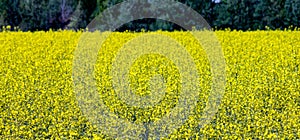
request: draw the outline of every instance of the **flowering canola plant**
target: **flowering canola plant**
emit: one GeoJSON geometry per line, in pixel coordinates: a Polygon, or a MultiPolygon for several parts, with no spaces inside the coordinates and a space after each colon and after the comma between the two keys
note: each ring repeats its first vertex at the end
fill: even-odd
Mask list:
{"type": "MultiPolygon", "coordinates": [[[[196,107],[183,125],[164,139],[180,139],[184,138],[201,139],[215,138],[232,139],[276,139],[280,138],[289,139],[300,139],[300,133],[300,31],[251,31],[246,32],[225,30],[227,31],[215,31],[222,47],[226,63],[226,89],[217,112],[210,123],[201,128],[197,125],[211,89],[211,79],[210,64],[202,47],[190,33],[181,31],[169,32],[157,31],[156,34],[162,34],[172,38],[185,47],[193,58],[200,76],[199,83],[201,89],[196,107]]],[[[103,133],[87,119],[80,109],[74,90],[74,85],[72,77],[72,70],[73,56],[82,32],[67,31],[31,32],[6,32],[0,32],[0,139],[34,139],[38,138],[53,139],[110,139],[107,135],[103,133]]],[[[139,97],[151,94],[151,86],[148,84],[152,77],[159,74],[165,79],[166,92],[161,101],[152,107],[142,108],[131,106],[118,98],[113,88],[109,74],[114,57],[123,44],[139,35],[148,33],[114,32],[103,44],[95,65],[95,73],[99,95],[109,109],[120,117],[134,123],[146,123],[158,121],[175,106],[181,96],[177,93],[181,89],[180,74],[174,63],[163,55],[151,54],[141,56],[132,65],[129,72],[130,86],[139,97]]]]}

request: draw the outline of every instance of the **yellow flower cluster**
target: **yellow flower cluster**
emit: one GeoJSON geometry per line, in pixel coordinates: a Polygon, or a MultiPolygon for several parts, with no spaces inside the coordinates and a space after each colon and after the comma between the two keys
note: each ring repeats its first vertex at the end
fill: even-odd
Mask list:
{"type": "MultiPolygon", "coordinates": [[[[215,31],[222,47],[226,63],[226,89],[217,112],[210,123],[202,128],[198,125],[210,93],[212,80],[210,65],[206,54],[197,40],[189,32],[164,32],[160,31],[148,33],[113,33],[103,43],[95,65],[95,75],[99,96],[112,113],[123,119],[133,123],[147,123],[156,122],[172,111],[180,99],[179,91],[183,88],[181,84],[181,74],[176,64],[166,57],[160,54],[151,54],[143,55],[134,61],[129,70],[130,87],[135,94],[142,97],[151,95],[151,79],[160,74],[165,84],[165,95],[155,106],[143,108],[132,106],[121,100],[113,87],[112,78],[109,74],[112,69],[112,64],[116,55],[125,43],[143,34],[158,34],[170,37],[187,49],[195,63],[199,76],[199,83],[201,90],[198,97],[197,105],[192,111],[186,122],[179,128],[168,135],[167,139],[181,139],[185,138],[198,139],[218,138],[227,139],[300,139],[300,31],[255,31],[251,32],[229,31],[215,31]]],[[[74,88],[72,73],[74,53],[83,32],[66,31],[50,32],[0,32],[0,135],[0,139],[34,139],[38,138],[47,139],[105,139],[109,137],[90,122],[80,109],[74,88]]]]}

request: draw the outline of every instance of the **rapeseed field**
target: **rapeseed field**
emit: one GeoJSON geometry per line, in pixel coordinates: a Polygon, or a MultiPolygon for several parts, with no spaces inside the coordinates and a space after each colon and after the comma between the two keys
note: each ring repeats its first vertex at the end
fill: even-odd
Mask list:
{"type": "MultiPolygon", "coordinates": [[[[165,32],[161,31],[136,33],[128,32],[121,33],[113,32],[102,45],[101,50],[98,54],[95,66],[95,79],[99,96],[112,113],[132,123],[151,123],[159,120],[174,108],[180,98],[178,91],[183,88],[180,80],[181,74],[176,64],[166,57],[160,54],[149,54],[141,56],[132,63],[129,72],[130,87],[137,96],[151,95],[152,86],[147,83],[152,80],[164,78],[165,86],[165,93],[159,102],[154,102],[154,106],[142,108],[130,105],[118,98],[109,72],[113,69],[112,64],[116,55],[125,43],[143,34],[160,34],[172,38],[185,47],[193,59],[200,77],[196,83],[200,88],[197,104],[184,124],[170,134],[164,139],[180,139],[184,138],[201,139],[215,138],[230,139],[300,139],[300,31],[245,31],[225,31],[214,31],[223,49],[226,65],[226,87],[218,111],[207,125],[199,128],[198,123],[208,98],[211,88],[211,68],[206,53],[192,35],[185,31],[165,32]]],[[[79,106],[78,100],[74,91],[76,85],[72,76],[74,54],[83,32],[68,31],[28,32],[11,32],[5,31],[0,33],[0,139],[92,139],[107,139],[111,138],[104,133],[86,117],[79,106]]],[[[86,42],[93,44],[93,39],[86,42]]]]}

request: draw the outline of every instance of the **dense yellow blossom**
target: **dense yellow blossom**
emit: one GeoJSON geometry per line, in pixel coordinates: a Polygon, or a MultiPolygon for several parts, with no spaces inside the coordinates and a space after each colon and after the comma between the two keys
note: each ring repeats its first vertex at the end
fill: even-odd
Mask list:
{"type": "MultiPolygon", "coordinates": [[[[210,92],[211,79],[209,62],[202,48],[188,32],[158,32],[174,39],[187,48],[195,62],[200,76],[199,83],[201,90],[197,106],[185,124],[171,134],[167,139],[180,138],[204,139],[211,138],[238,139],[276,139],[280,138],[291,139],[300,139],[300,133],[300,31],[255,31],[251,32],[229,31],[215,31],[222,46],[226,63],[226,90],[218,111],[211,122],[201,129],[197,126],[205,103],[210,92]]],[[[59,138],[64,139],[102,139],[108,137],[104,134],[86,118],[79,108],[74,91],[74,84],[72,78],[72,70],[73,56],[82,32],[65,31],[51,32],[0,32],[0,135],[0,139],[33,139],[38,138],[55,139],[59,138]]],[[[163,56],[157,54],[151,55],[145,55],[136,60],[130,69],[130,77],[131,87],[140,96],[151,94],[148,83],[152,76],[160,73],[166,80],[166,95],[161,102],[155,106],[148,108],[139,108],[126,105],[123,101],[119,100],[111,87],[110,78],[107,73],[110,69],[110,65],[116,52],[127,41],[143,33],[112,33],[109,39],[103,45],[103,50],[99,53],[96,67],[96,79],[99,92],[103,93],[101,98],[113,113],[132,122],[139,123],[156,121],[169,112],[176,104],[179,97],[177,91],[182,88],[179,81],[180,74],[174,63],[163,56]]]]}

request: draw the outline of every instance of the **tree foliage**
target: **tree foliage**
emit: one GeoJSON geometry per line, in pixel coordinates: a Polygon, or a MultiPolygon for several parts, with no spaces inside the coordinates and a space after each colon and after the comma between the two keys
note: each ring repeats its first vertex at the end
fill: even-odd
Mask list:
{"type": "MultiPolygon", "coordinates": [[[[124,1],[122,0],[0,0],[0,26],[5,26],[9,25],[13,27],[17,27],[23,30],[38,30],[61,29],[79,29],[84,28],[96,17],[106,9],[124,1]]],[[[266,27],[273,29],[281,29],[286,28],[292,25],[295,26],[300,26],[300,0],[223,0],[219,3],[216,3],[211,0],[190,0],[176,0],[190,7],[203,16],[212,27],[221,29],[228,28],[243,30],[249,30],[266,29],[266,27]]],[[[182,29],[179,25],[162,20],[156,19],[137,19],[118,28],[119,31],[130,30],[138,31],[142,29],[149,30],[156,30],[160,29],[165,30],[178,30],[182,29]]],[[[119,13],[122,13],[121,8],[119,13]]],[[[174,14],[179,14],[175,12],[174,14]]]]}

